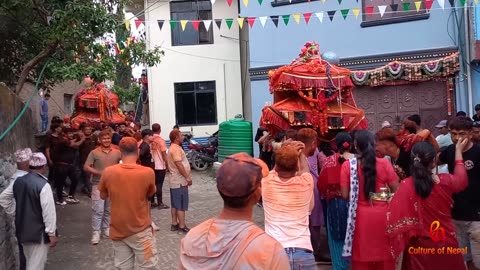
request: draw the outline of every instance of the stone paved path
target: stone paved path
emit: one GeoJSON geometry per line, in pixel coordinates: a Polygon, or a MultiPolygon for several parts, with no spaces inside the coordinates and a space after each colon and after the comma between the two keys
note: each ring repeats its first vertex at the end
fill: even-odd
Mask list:
{"type": "MultiPolygon", "coordinates": [[[[76,205],[57,206],[58,228],[60,236],[58,245],[49,254],[46,270],[76,270],[115,269],[113,265],[113,253],[111,240],[103,239],[99,245],[94,246],[90,244],[91,226],[90,216],[91,212],[89,198],[79,195],[81,203],[76,205]]],[[[193,172],[193,185],[190,190],[190,210],[187,214],[187,226],[192,227],[218,214],[223,203],[217,192],[212,172],[199,173],[193,172]]],[[[159,269],[164,270],[177,269],[180,240],[183,236],[169,230],[170,222],[170,210],[155,210],[151,212],[154,222],[162,229],[156,234],[157,246],[159,253],[159,269]]],[[[261,208],[256,207],[254,213],[254,221],[263,228],[263,212],[261,208]]],[[[170,206],[170,201],[168,192],[164,192],[164,201],[170,206]]],[[[319,266],[318,269],[325,270],[331,269],[331,266],[319,266]]]]}

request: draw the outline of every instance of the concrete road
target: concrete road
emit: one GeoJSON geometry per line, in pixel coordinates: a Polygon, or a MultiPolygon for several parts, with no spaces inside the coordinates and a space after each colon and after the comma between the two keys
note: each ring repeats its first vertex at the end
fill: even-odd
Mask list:
{"type": "MultiPolygon", "coordinates": [[[[94,246],[90,244],[91,230],[91,211],[89,198],[79,194],[80,204],[76,205],[57,206],[59,241],[58,245],[49,254],[46,270],[75,270],[114,269],[112,244],[110,240],[104,238],[99,245],[94,246]]],[[[187,213],[187,226],[192,227],[218,214],[222,207],[223,203],[216,189],[212,171],[201,173],[193,172],[193,185],[190,190],[190,209],[187,213]]],[[[152,213],[154,221],[161,229],[156,235],[159,261],[159,269],[166,270],[177,269],[180,241],[183,236],[170,231],[170,210],[160,210],[154,209],[152,213]]],[[[254,221],[263,228],[263,210],[257,207],[254,211],[254,221]]],[[[170,206],[169,193],[165,183],[164,192],[164,202],[170,206]]],[[[318,269],[325,270],[332,269],[331,266],[318,265],[318,269]]]]}

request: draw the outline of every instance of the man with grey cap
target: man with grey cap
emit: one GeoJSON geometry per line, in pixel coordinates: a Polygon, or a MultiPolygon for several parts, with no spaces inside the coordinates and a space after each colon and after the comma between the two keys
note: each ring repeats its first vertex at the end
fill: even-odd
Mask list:
{"type": "MultiPolygon", "coordinates": [[[[14,155],[17,167],[16,171],[11,178],[11,181],[9,185],[0,195],[0,204],[3,208],[6,213],[13,216],[15,213],[15,203],[13,191],[13,185],[16,179],[27,174],[29,170],[29,162],[32,156],[32,152],[30,148],[25,148],[15,151],[14,155]]],[[[19,262],[20,270],[26,270],[26,261],[22,246],[18,240],[18,235],[17,238],[19,250],[19,262]]]]}
{"type": "Polygon", "coordinates": [[[204,270],[229,269],[290,269],[287,256],[281,244],[258,227],[252,222],[253,210],[261,195],[261,179],[268,174],[268,166],[262,161],[251,157],[245,153],[239,153],[226,158],[217,173],[217,189],[224,202],[224,208],[218,216],[208,220],[191,229],[181,242],[180,269],[200,269],[204,270]]]}
{"type": "Polygon", "coordinates": [[[26,270],[43,270],[47,259],[47,255],[50,247],[54,247],[57,241],[56,236],[56,214],[55,205],[51,188],[45,176],[47,161],[46,157],[41,153],[33,153],[30,159],[29,164],[30,172],[16,179],[13,185],[13,198],[9,199],[15,201],[15,220],[16,232],[18,240],[22,244],[26,259],[26,270]]]}

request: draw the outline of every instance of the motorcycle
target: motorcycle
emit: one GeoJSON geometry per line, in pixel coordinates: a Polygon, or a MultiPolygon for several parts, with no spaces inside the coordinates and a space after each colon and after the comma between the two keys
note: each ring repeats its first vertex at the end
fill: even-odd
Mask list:
{"type": "Polygon", "coordinates": [[[193,135],[189,135],[185,136],[185,140],[188,144],[187,146],[190,150],[187,154],[187,158],[194,169],[198,171],[203,171],[207,169],[212,166],[214,162],[218,161],[218,131],[208,137],[208,144],[201,144],[193,139],[193,135]]]}

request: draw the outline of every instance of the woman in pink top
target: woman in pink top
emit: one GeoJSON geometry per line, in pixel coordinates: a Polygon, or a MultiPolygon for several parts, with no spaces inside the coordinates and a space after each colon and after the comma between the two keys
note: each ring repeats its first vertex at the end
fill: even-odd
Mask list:
{"type": "Polygon", "coordinates": [[[370,194],[380,192],[380,188],[389,187],[392,192],[396,191],[398,184],[398,178],[388,160],[380,158],[376,158],[374,142],[374,136],[368,131],[362,130],[356,132],[354,143],[359,155],[357,164],[357,158],[350,159],[348,162],[343,162],[340,178],[340,182],[342,197],[350,200],[349,213],[346,236],[342,256],[347,259],[351,258],[353,270],[385,270],[394,269],[394,263],[393,259],[388,252],[389,243],[386,234],[386,214],[388,205],[386,201],[374,201],[370,199],[370,194]]]}

